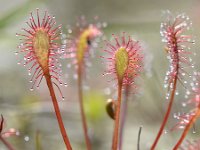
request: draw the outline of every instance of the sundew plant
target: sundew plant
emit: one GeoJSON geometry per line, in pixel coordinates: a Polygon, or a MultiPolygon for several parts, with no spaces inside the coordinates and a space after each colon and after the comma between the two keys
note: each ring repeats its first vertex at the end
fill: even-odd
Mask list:
{"type": "MultiPolygon", "coordinates": [[[[29,22],[26,22],[29,28],[30,29],[24,29],[26,28],[21,29],[26,33],[22,34],[15,34],[22,37],[20,45],[19,44],[20,53],[25,53],[24,57],[24,61],[23,66],[30,65],[30,68],[28,69],[29,73],[34,72],[30,81],[32,82],[33,80],[33,85],[31,89],[32,90],[37,81],[38,83],[38,87],[43,77],[46,79],[46,82],[49,89],[50,94],[59,126],[60,130],[61,133],[67,149],[72,149],[63,123],[62,118],[58,104],[55,94],[53,85],[55,85],[59,90],[61,94],[61,92],[59,87],[55,82],[55,81],[61,83],[60,78],[60,71],[58,59],[59,52],[62,47],[60,44],[55,41],[60,39],[60,37],[61,31],[59,31],[61,27],[62,26],[59,26],[55,27],[56,23],[53,16],[52,18],[45,10],[44,17],[40,19],[39,13],[39,9],[37,9],[36,18],[35,20],[32,13],[31,12],[29,22]]],[[[18,63],[21,64],[21,62],[18,63]]]]}
{"type": "Polygon", "coordinates": [[[0,47],[1,51],[0,60],[0,149],[5,150],[138,150],[200,150],[199,124],[200,112],[200,85],[199,56],[200,22],[198,18],[200,2],[196,0],[186,1],[135,1],[124,0],[106,1],[79,0],[75,1],[28,1],[17,0],[17,3],[2,2],[0,18],[0,47]]]}
{"type": "Polygon", "coordinates": [[[72,38],[71,36],[71,41],[70,43],[71,45],[69,49],[67,49],[67,51],[64,57],[73,59],[72,60],[72,65],[74,65],[76,69],[77,77],[78,94],[79,98],[80,111],[85,140],[87,148],[87,149],[91,150],[91,144],[88,133],[88,129],[86,119],[84,108],[83,95],[83,85],[82,81],[84,76],[86,76],[86,70],[88,65],[87,64],[89,60],[90,54],[93,48],[93,46],[92,46],[96,38],[102,34],[101,28],[96,25],[96,23],[90,24],[88,24],[84,16],[82,16],[76,24],[77,24],[77,27],[71,32],[74,34],[72,38]],[[73,32],[77,32],[78,33],[73,33],[73,32]]]}

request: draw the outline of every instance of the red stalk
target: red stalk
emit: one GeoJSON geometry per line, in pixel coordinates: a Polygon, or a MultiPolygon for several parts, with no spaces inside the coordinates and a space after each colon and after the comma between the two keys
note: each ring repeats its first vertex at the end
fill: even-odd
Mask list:
{"type": "Polygon", "coordinates": [[[121,104],[122,88],[122,83],[119,79],[118,84],[118,97],[116,109],[115,121],[115,125],[114,130],[113,137],[112,150],[117,150],[118,148],[119,135],[120,123],[120,116],[121,104]]]}
{"type": "Polygon", "coordinates": [[[124,100],[122,103],[122,107],[121,118],[121,122],[120,131],[119,135],[120,133],[119,138],[119,150],[123,149],[122,148],[123,140],[123,133],[126,120],[127,112],[128,102],[129,92],[130,86],[128,85],[126,85],[125,93],[124,100]]]}
{"type": "Polygon", "coordinates": [[[88,134],[88,130],[87,125],[86,118],[84,110],[83,99],[82,83],[82,68],[81,64],[78,64],[78,92],[79,100],[80,110],[82,122],[82,125],[84,133],[85,140],[86,144],[87,150],[91,150],[91,145],[90,140],[88,134]]]}
{"type": "Polygon", "coordinates": [[[193,117],[192,117],[187,125],[184,130],[180,138],[174,147],[173,150],[177,150],[182,143],[184,139],[189,131],[191,127],[196,121],[200,114],[200,105],[199,103],[198,109],[193,117]]]}
{"type": "Polygon", "coordinates": [[[7,150],[15,150],[10,143],[8,143],[0,134],[0,139],[4,145],[9,149],[7,150]]]}
{"type": "Polygon", "coordinates": [[[63,139],[66,146],[67,150],[72,150],[72,148],[68,137],[65,129],[61,114],[57,100],[55,94],[52,83],[50,74],[49,73],[44,75],[47,83],[52,100],[55,112],[57,119],[61,134],[62,134],[63,139]]]}
{"type": "Polygon", "coordinates": [[[173,88],[173,89],[171,93],[170,100],[168,105],[167,112],[165,114],[164,119],[158,133],[156,138],[151,148],[151,150],[154,150],[159,140],[161,135],[162,135],[164,128],[168,120],[170,114],[174,99],[176,88],[178,76],[177,73],[174,79],[173,88]]]}

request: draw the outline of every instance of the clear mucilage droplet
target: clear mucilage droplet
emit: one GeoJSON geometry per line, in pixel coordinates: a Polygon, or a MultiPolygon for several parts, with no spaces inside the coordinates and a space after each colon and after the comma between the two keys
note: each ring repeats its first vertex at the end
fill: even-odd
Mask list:
{"type": "Polygon", "coordinates": [[[167,134],[168,132],[168,130],[166,128],[164,131],[164,134],[167,134]]]}
{"type": "Polygon", "coordinates": [[[24,141],[28,142],[30,140],[29,136],[25,136],[24,139],[24,141]]]}
{"type": "Polygon", "coordinates": [[[186,107],[187,105],[184,101],[182,104],[183,107],[186,107]]]}

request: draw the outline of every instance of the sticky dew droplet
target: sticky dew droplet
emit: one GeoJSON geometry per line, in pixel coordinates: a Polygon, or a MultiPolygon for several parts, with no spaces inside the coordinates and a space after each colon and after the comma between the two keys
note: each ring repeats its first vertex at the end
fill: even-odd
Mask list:
{"type": "Polygon", "coordinates": [[[164,133],[165,134],[169,133],[168,132],[165,128],[164,133]]]}
{"type": "Polygon", "coordinates": [[[64,83],[64,86],[67,87],[68,86],[67,83],[64,83]]]}
{"type": "Polygon", "coordinates": [[[194,134],[197,133],[196,130],[195,124],[194,123],[192,130],[193,135],[194,134]]]}
{"type": "Polygon", "coordinates": [[[15,54],[16,55],[20,54],[16,51],[15,54]]]}
{"type": "Polygon", "coordinates": [[[30,140],[29,136],[25,136],[24,139],[24,141],[28,142],[30,140]]]}
{"type": "Polygon", "coordinates": [[[173,113],[173,117],[176,119],[178,117],[176,113],[173,113]]]}
{"type": "Polygon", "coordinates": [[[188,105],[184,102],[182,102],[182,106],[185,107],[188,105]]]}
{"type": "Polygon", "coordinates": [[[190,95],[190,91],[188,89],[186,92],[187,95],[190,95]]]}
{"type": "Polygon", "coordinates": [[[20,132],[18,130],[16,133],[16,136],[19,136],[20,134],[20,132]]]}

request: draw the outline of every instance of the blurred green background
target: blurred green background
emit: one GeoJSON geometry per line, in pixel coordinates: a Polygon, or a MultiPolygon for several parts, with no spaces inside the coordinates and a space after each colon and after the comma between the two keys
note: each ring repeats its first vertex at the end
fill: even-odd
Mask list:
{"type": "MultiPolygon", "coordinates": [[[[193,23],[193,28],[192,32],[196,39],[196,45],[191,49],[197,53],[195,60],[197,71],[199,66],[198,58],[200,54],[198,51],[200,44],[200,21],[199,17],[200,11],[200,0],[167,0],[169,1],[160,0],[62,0],[0,0],[0,101],[0,112],[4,117],[6,121],[5,129],[14,128],[19,130],[20,135],[16,137],[11,137],[7,139],[12,143],[17,150],[36,150],[36,134],[39,133],[40,137],[40,142],[43,150],[65,150],[64,146],[57,124],[54,114],[52,104],[46,84],[42,82],[39,90],[30,91],[31,84],[27,72],[27,68],[17,65],[17,59],[14,53],[20,40],[14,35],[20,32],[21,27],[25,26],[25,22],[29,16],[29,12],[38,8],[42,11],[47,10],[56,17],[57,23],[63,24],[63,30],[67,32],[67,25],[71,25],[75,24],[77,16],[83,15],[90,20],[97,14],[102,22],[107,22],[108,27],[104,29],[105,34],[108,40],[113,32],[117,34],[125,31],[142,41],[145,48],[149,54],[148,61],[151,62],[150,75],[142,75],[138,82],[139,90],[136,95],[131,95],[129,103],[128,114],[125,131],[123,150],[136,150],[137,137],[139,126],[143,126],[141,138],[141,150],[148,150],[156,135],[163,117],[167,104],[165,97],[165,90],[163,87],[163,82],[168,65],[165,52],[162,45],[159,30],[162,19],[161,12],[168,9],[173,12],[184,12],[189,15],[193,23]]],[[[92,145],[94,150],[109,150],[111,146],[113,127],[113,121],[106,115],[105,110],[106,99],[111,97],[115,89],[107,82],[108,78],[101,75],[105,69],[100,60],[98,55],[103,55],[100,47],[95,50],[97,54],[92,62],[92,66],[89,70],[87,82],[85,86],[85,104],[90,132],[92,139],[92,145]]],[[[61,88],[65,97],[64,101],[58,96],[59,102],[67,131],[69,135],[74,150],[83,150],[85,149],[77,96],[77,90],[76,81],[73,79],[74,71],[66,67],[69,61],[62,60],[63,68],[63,79],[68,83],[68,87],[61,88]]],[[[157,150],[170,150],[180,136],[181,131],[167,132],[177,122],[173,117],[173,112],[187,112],[187,108],[183,108],[181,104],[185,100],[183,94],[176,96],[174,108],[166,128],[166,134],[163,135],[158,146],[157,150]]],[[[195,135],[191,132],[187,137],[189,139],[198,139],[200,130],[197,126],[195,135]]],[[[0,150],[6,149],[0,141],[0,150]]],[[[180,87],[180,93],[182,88],[180,87]]]]}

